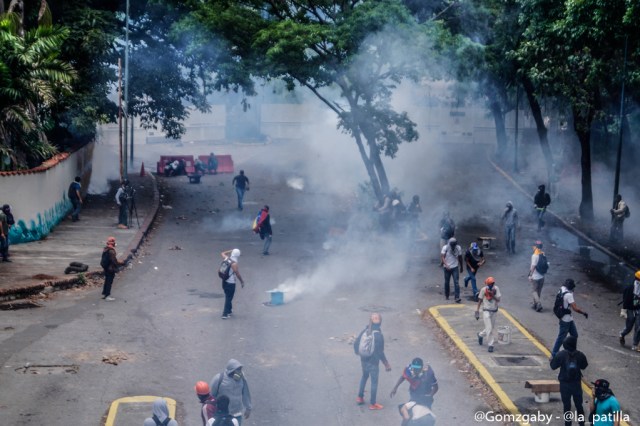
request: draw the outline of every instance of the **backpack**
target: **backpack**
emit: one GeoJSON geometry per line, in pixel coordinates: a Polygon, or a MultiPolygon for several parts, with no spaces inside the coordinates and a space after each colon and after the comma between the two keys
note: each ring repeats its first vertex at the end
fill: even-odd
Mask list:
{"type": "Polygon", "coordinates": [[[630,210],[628,206],[629,205],[625,205],[624,216],[625,218],[629,218],[630,216],[630,210]]]}
{"type": "Polygon", "coordinates": [[[223,415],[223,416],[215,418],[215,421],[211,424],[214,426],[235,426],[236,424],[234,421],[234,416],[230,415],[223,415]]]}
{"type": "Polygon", "coordinates": [[[162,422],[158,419],[156,415],[154,414],[152,417],[153,420],[157,426],[166,426],[172,419],[169,417],[168,417],[163,421],[162,422]]]}
{"type": "Polygon", "coordinates": [[[218,275],[221,279],[225,281],[228,280],[231,275],[231,266],[233,262],[230,258],[228,258],[223,261],[222,262],[218,270],[218,275]]]}
{"type": "Polygon", "coordinates": [[[567,381],[575,381],[579,380],[581,376],[580,369],[577,363],[577,360],[574,352],[569,352],[566,360],[564,365],[567,381]]]}
{"type": "Polygon", "coordinates": [[[375,346],[375,339],[374,334],[377,330],[371,330],[367,327],[361,334],[360,339],[356,348],[356,354],[362,357],[369,357],[374,354],[375,346]]]}
{"type": "Polygon", "coordinates": [[[542,274],[546,274],[549,268],[549,265],[546,257],[544,253],[540,253],[538,259],[538,261],[535,268],[538,273],[542,274]]]}
{"type": "Polygon", "coordinates": [[[563,292],[559,291],[556,296],[555,303],[554,301],[553,311],[557,318],[561,320],[564,315],[570,314],[570,309],[564,307],[564,295],[568,293],[568,291],[563,292]]]}
{"type": "Polygon", "coordinates": [[[110,254],[109,251],[111,250],[104,250],[102,253],[101,261],[100,262],[100,266],[104,269],[108,269],[111,264],[110,254]]]}

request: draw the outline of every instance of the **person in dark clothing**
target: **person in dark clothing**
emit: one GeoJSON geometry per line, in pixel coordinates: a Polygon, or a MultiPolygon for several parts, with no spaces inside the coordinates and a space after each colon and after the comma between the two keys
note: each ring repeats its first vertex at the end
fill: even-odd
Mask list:
{"type": "Polygon", "coordinates": [[[3,262],[12,262],[8,259],[9,255],[8,251],[9,245],[9,231],[10,227],[9,222],[9,216],[5,212],[4,207],[0,212],[0,254],[3,262]]]}
{"type": "Polygon", "coordinates": [[[625,347],[625,336],[631,332],[635,328],[633,335],[632,348],[633,351],[637,351],[640,343],[640,270],[635,272],[635,279],[633,283],[626,286],[623,292],[621,317],[622,315],[625,319],[625,326],[619,335],[619,339],[621,346],[625,347]]]}
{"type": "MultiPolygon", "coordinates": [[[[558,376],[560,384],[560,391],[564,413],[571,412],[571,400],[573,399],[578,418],[584,419],[583,398],[581,383],[582,371],[588,367],[588,362],[586,356],[582,352],[577,350],[577,338],[573,336],[568,336],[563,343],[564,349],[557,353],[550,361],[550,366],[552,370],[560,369],[558,376]]],[[[571,425],[571,416],[568,421],[565,416],[565,426],[571,425]]],[[[584,426],[584,420],[578,422],[580,426],[584,426]]]]}
{"type": "Polygon", "coordinates": [[[232,184],[235,188],[237,194],[238,206],[238,210],[243,210],[243,199],[245,191],[249,191],[249,179],[244,175],[244,170],[240,170],[239,174],[234,177],[232,181],[232,184]]]}
{"type": "Polygon", "coordinates": [[[470,281],[472,285],[473,297],[474,301],[477,301],[477,296],[479,292],[477,285],[476,275],[480,266],[484,265],[485,261],[483,252],[476,242],[472,242],[465,253],[465,262],[468,275],[464,279],[465,289],[470,281]]]}
{"type": "Polygon", "coordinates": [[[424,368],[424,361],[420,358],[414,358],[411,363],[404,369],[403,373],[390,393],[392,399],[395,395],[399,386],[406,380],[409,384],[410,401],[422,401],[422,404],[431,409],[434,395],[438,392],[438,383],[432,368],[428,365],[424,368]]]}
{"type": "Polygon", "coordinates": [[[208,159],[207,166],[209,170],[209,172],[213,174],[217,174],[218,162],[217,158],[216,157],[212,151],[208,159]]]}
{"type": "Polygon", "coordinates": [[[180,159],[179,158],[177,167],[175,170],[175,176],[179,176],[186,175],[186,163],[184,159],[180,159]]]}
{"type": "Polygon", "coordinates": [[[213,418],[215,420],[207,422],[207,425],[218,426],[239,426],[239,420],[233,416],[229,413],[229,409],[230,399],[225,395],[219,395],[217,402],[217,410],[213,418]]]}
{"type": "Polygon", "coordinates": [[[72,222],[75,222],[79,220],[79,215],[81,208],[83,202],[80,190],[81,190],[81,177],[76,176],[73,182],[69,185],[68,192],[68,197],[73,206],[72,213],[72,222]]]}
{"type": "Polygon", "coordinates": [[[545,185],[541,185],[538,187],[538,191],[534,197],[534,201],[538,222],[538,232],[545,226],[545,222],[543,219],[545,213],[548,206],[551,202],[551,199],[549,194],[545,192],[545,185]]]}
{"type": "Polygon", "coordinates": [[[264,240],[263,252],[261,253],[264,255],[269,255],[269,249],[271,244],[272,238],[272,230],[270,221],[269,206],[265,205],[261,211],[260,214],[261,221],[258,224],[259,233],[261,240],[264,240]]]}
{"type": "Polygon", "coordinates": [[[368,326],[359,334],[354,343],[354,349],[356,354],[360,356],[362,371],[358,395],[356,400],[358,405],[364,404],[364,392],[367,381],[371,376],[371,393],[369,410],[379,410],[384,407],[376,402],[379,371],[379,362],[383,363],[387,372],[391,371],[391,367],[384,353],[384,338],[381,329],[381,325],[382,319],[380,313],[371,313],[370,320],[368,326]],[[361,341],[369,336],[373,336],[372,343],[372,353],[368,356],[362,355],[361,341]]]}
{"type": "Polygon", "coordinates": [[[107,240],[106,245],[103,251],[101,262],[101,266],[103,267],[105,279],[102,294],[102,299],[109,301],[116,300],[110,296],[112,284],[119,267],[124,265],[125,263],[118,260],[115,248],[116,246],[116,239],[110,236],[107,240]]]}

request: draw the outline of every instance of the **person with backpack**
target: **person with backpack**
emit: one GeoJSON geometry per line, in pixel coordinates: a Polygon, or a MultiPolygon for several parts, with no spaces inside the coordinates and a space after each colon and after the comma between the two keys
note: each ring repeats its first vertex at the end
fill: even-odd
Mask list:
{"type": "Polygon", "coordinates": [[[568,334],[578,339],[578,332],[572,316],[572,310],[583,315],[588,319],[588,313],[577,306],[574,299],[573,291],[575,287],[575,283],[573,279],[567,279],[557,294],[553,309],[554,313],[559,320],[559,332],[555,343],[551,352],[551,358],[554,358],[568,334]]]}
{"type": "MultiPolygon", "coordinates": [[[[243,365],[237,360],[231,358],[228,362],[224,371],[215,375],[210,383],[210,391],[212,396],[216,398],[217,402],[218,413],[225,411],[225,404],[223,396],[227,397],[229,401],[225,415],[229,415],[237,420],[238,426],[242,424],[243,414],[245,419],[249,419],[252,408],[251,396],[248,383],[243,371],[243,365]]],[[[216,418],[221,417],[219,413],[216,418]]]]}
{"type": "Polygon", "coordinates": [[[117,246],[115,237],[110,236],[107,240],[106,244],[103,250],[100,264],[103,269],[105,278],[102,293],[102,299],[109,301],[113,301],[116,299],[111,296],[111,288],[117,271],[120,266],[124,266],[126,262],[118,260],[115,248],[117,246]]]}
{"type": "Polygon", "coordinates": [[[203,426],[206,426],[208,421],[211,419],[213,419],[217,410],[217,403],[216,398],[211,395],[209,386],[206,382],[202,381],[198,381],[195,386],[195,391],[198,398],[201,404],[201,417],[203,426]]]}
{"type": "Polygon", "coordinates": [[[410,401],[418,401],[419,398],[430,410],[433,404],[434,396],[438,390],[438,384],[433,369],[428,365],[424,368],[424,363],[422,359],[418,357],[413,359],[411,363],[404,369],[403,373],[390,393],[392,399],[395,395],[399,386],[406,380],[409,384],[410,401]]]}
{"type": "Polygon", "coordinates": [[[614,207],[610,209],[611,217],[610,240],[613,243],[621,243],[623,240],[623,225],[626,218],[630,217],[630,212],[629,208],[626,204],[622,198],[620,194],[616,194],[614,201],[614,207]]]}
{"type": "Polygon", "coordinates": [[[245,283],[240,273],[238,265],[238,260],[241,254],[240,250],[236,248],[222,252],[221,255],[224,259],[219,271],[219,276],[222,280],[222,286],[225,296],[225,300],[223,312],[221,318],[227,320],[232,314],[232,302],[235,294],[236,286],[236,280],[239,280],[243,289],[245,284],[245,283]]]}
{"type": "Polygon", "coordinates": [[[625,327],[620,333],[619,339],[621,346],[625,347],[625,336],[631,332],[635,328],[633,335],[633,340],[631,349],[634,351],[638,351],[640,342],[640,270],[635,272],[635,279],[633,284],[626,286],[623,292],[621,317],[622,316],[626,319],[625,327]]]}
{"type": "Polygon", "coordinates": [[[72,205],[72,222],[75,222],[79,220],[79,215],[83,202],[81,194],[81,176],[76,176],[73,182],[69,185],[68,192],[68,197],[72,205]]]}
{"type": "Polygon", "coordinates": [[[550,195],[546,192],[546,188],[544,184],[538,186],[538,191],[534,197],[534,207],[536,212],[538,223],[537,231],[540,231],[545,226],[545,222],[543,218],[547,208],[551,201],[550,195]]]}
{"type": "Polygon", "coordinates": [[[533,252],[531,259],[530,269],[528,278],[531,283],[532,292],[531,292],[533,301],[532,304],[532,308],[538,312],[541,312],[543,308],[540,301],[541,292],[544,284],[544,278],[549,268],[549,264],[545,254],[542,250],[543,246],[543,242],[538,240],[533,247],[533,252]]]}
{"type": "Polygon", "coordinates": [[[358,405],[364,405],[364,393],[367,381],[371,377],[371,392],[369,410],[379,410],[383,408],[383,405],[377,403],[377,391],[379,371],[379,362],[383,363],[387,372],[391,371],[391,367],[384,353],[384,338],[381,329],[381,325],[382,319],[380,313],[372,313],[370,317],[369,323],[361,333],[357,337],[354,342],[354,350],[355,354],[360,356],[362,371],[358,394],[356,401],[358,405]]]}
{"type": "Polygon", "coordinates": [[[590,404],[591,413],[590,418],[593,426],[619,426],[622,418],[622,412],[619,402],[610,388],[610,383],[604,379],[599,379],[591,383],[594,386],[592,402],[590,404]]]}
{"type": "Polygon", "coordinates": [[[225,395],[220,395],[218,398],[217,410],[213,418],[212,418],[207,422],[206,426],[240,426],[240,422],[229,413],[229,405],[230,399],[225,395]]]}
{"type": "Polygon", "coordinates": [[[143,426],[178,426],[178,422],[175,420],[169,417],[169,412],[168,408],[167,403],[163,398],[158,398],[153,402],[152,416],[144,420],[143,426]]]}
{"type": "Polygon", "coordinates": [[[495,284],[495,279],[492,277],[488,277],[485,281],[486,286],[481,289],[478,296],[478,302],[475,314],[475,319],[479,320],[480,314],[479,312],[482,305],[484,328],[477,336],[479,345],[483,345],[484,336],[488,338],[488,352],[494,352],[494,347],[495,333],[496,329],[495,325],[498,309],[498,305],[501,299],[501,293],[499,289],[495,284]]]}
{"type": "Polygon", "coordinates": [[[441,263],[444,273],[444,288],[446,300],[449,300],[450,292],[450,282],[453,277],[455,303],[461,303],[459,281],[459,274],[463,272],[462,248],[457,242],[456,238],[453,237],[449,239],[447,244],[442,247],[441,252],[441,263]]]}
{"type": "MultiPolygon", "coordinates": [[[[582,371],[588,367],[588,362],[586,356],[582,352],[577,350],[577,336],[567,336],[563,343],[564,349],[554,355],[550,361],[550,366],[552,370],[560,369],[558,376],[558,380],[560,384],[560,392],[563,405],[563,410],[565,414],[571,411],[571,400],[573,400],[577,414],[575,418],[583,420],[577,422],[581,426],[585,425],[584,419],[583,396],[581,384],[582,371]]],[[[570,426],[573,416],[565,416],[564,426],[570,426]]]]}

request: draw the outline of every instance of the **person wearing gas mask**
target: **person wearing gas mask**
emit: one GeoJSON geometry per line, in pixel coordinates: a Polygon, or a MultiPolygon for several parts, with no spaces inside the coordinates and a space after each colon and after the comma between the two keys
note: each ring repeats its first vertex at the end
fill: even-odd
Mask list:
{"type": "Polygon", "coordinates": [[[221,395],[226,395],[229,399],[229,412],[237,421],[241,425],[244,414],[244,419],[249,419],[252,408],[251,397],[248,384],[243,372],[243,367],[241,363],[234,359],[230,359],[227,364],[225,371],[215,375],[210,384],[210,391],[212,396],[216,398],[221,395]]]}
{"type": "Polygon", "coordinates": [[[619,426],[622,418],[623,417],[620,405],[610,388],[610,383],[604,379],[599,379],[591,383],[594,387],[593,394],[593,399],[590,405],[591,413],[592,425],[597,426],[603,426],[608,425],[619,426]]]}
{"type": "Polygon", "coordinates": [[[479,345],[483,345],[484,336],[488,338],[488,352],[494,352],[495,328],[495,323],[498,310],[498,304],[501,298],[501,294],[499,288],[495,284],[495,279],[492,277],[488,277],[485,281],[486,286],[481,289],[478,296],[478,302],[475,314],[476,321],[481,317],[479,312],[482,305],[484,323],[485,327],[477,336],[479,345]]]}
{"type": "Polygon", "coordinates": [[[411,363],[403,371],[402,375],[398,380],[391,392],[389,397],[393,398],[395,395],[399,386],[406,380],[409,384],[410,401],[422,401],[422,405],[424,405],[431,409],[433,403],[434,397],[438,390],[438,384],[433,369],[428,365],[425,367],[422,359],[418,357],[413,359],[411,363]]]}
{"type": "Polygon", "coordinates": [[[506,207],[501,218],[504,223],[505,235],[505,241],[506,245],[507,253],[511,254],[515,254],[516,229],[519,223],[518,214],[511,201],[506,202],[506,207]]]}

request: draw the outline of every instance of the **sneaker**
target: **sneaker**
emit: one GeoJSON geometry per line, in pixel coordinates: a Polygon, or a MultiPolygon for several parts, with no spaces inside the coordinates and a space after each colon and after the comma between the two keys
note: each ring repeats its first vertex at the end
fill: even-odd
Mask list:
{"type": "Polygon", "coordinates": [[[467,288],[468,286],[468,281],[465,277],[464,282],[464,287],[467,288]]]}
{"type": "Polygon", "coordinates": [[[621,335],[620,334],[619,341],[621,346],[625,346],[625,337],[621,335]]]}
{"type": "Polygon", "coordinates": [[[222,314],[221,319],[225,320],[229,318],[229,315],[223,315],[222,314]]]}
{"type": "Polygon", "coordinates": [[[461,299],[460,298],[456,298],[458,299],[455,299],[456,304],[457,303],[461,303],[461,299]]]}
{"type": "Polygon", "coordinates": [[[376,404],[371,404],[369,407],[370,410],[379,410],[383,409],[383,405],[382,405],[378,403],[374,403],[376,404]]]}
{"type": "Polygon", "coordinates": [[[483,336],[481,336],[478,332],[477,338],[478,336],[478,341],[479,345],[483,345],[483,336]]]}
{"type": "Polygon", "coordinates": [[[104,299],[107,301],[115,301],[115,298],[111,297],[112,296],[108,296],[104,299]]]}
{"type": "Polygon", "coordinates": [[[122,224],[118,224],[117,227],[119,229],[128,229],[128,227],[126,225],[122,224]]]}
{"type": "Polygon", "coordinates": [[[270,255],[268,254],[270,253],[266,252],[261,253],[266,256],[266,255],[270,255]]]}
{"type": "Polygon", "coordinates": [[[356,403],[359,405],[364,405],[365,403],[364,398],[362,397],[357,397],[356,399],[356,403]]]}
{"type": "Polygon", "coordinates": [[[539,303],[536,308],[536,312],[542,312],[543,309],[541,304],[539,303]]]}
{"type": "Polygon", "coordinates": [[[445,296],[446,300],[449,300],[449,296],[445,296]]]}
{"type": "Polygon", "coordinates": [[[493,351],[494,353],[494,348],[493,346],[489,346],[488,348],[488,352],[492,353],[493,351]]]}

